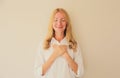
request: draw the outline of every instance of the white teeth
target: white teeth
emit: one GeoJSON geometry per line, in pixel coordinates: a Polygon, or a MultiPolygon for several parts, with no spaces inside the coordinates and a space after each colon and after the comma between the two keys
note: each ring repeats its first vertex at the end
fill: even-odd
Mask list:
{"type": "Polygon", "coordinates": [[[63,28],[61,27],[56,27],[59,28],[63,28]]]}

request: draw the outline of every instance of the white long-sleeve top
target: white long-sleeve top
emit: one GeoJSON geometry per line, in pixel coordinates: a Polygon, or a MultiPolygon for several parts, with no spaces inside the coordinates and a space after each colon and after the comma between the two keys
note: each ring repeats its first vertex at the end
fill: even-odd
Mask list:
{"type": "MultiPolygon", "coordinates": [[[[45,62],[46,61],[47,61],[53,52],[53,48],[51,47],[47,50],[45,50],[43,49],[41,44],[43,43],[40,43],[40,46],[38,48],[37,55],[35,56],[36,60],[35,58],[35,63],[34,70],[35,78],[76,78],[76,77],[80,78],[83,74],[84,71],[82,58],[81,51],[79,45],[77,48],[77,52],[73,52],[73,50],[68,48],[68,50],[67,48],[69,54],[72,58],[78,65],[78,69],[77,74],[72,71],[72,70],[68,64],[67,60],[62,56],[58,57],[53,63],[44,76],[42,76],[42,66],[45,62]]],[[[54,38],[52,38],[50,45],[56,44],[59,45],[68,45],[68,41],[65,39],[67,38],[65,38],[59,42],[54,38]]]]}

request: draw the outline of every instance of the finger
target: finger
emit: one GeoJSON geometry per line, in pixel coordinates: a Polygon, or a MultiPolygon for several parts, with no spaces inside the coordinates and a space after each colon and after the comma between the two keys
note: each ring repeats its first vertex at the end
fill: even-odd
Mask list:
{"type": "Polygon", "coordinates": [[[62,45],[63,47],[67,47],[67,45],[62,45]]]}
{"type": "Polygon", "coordinates": [[[67,45],[63,45],[62,48],[67,49],[67,45]]]}
{"type": "Polygon", "coordinates": [[[52,47],[55,48],[56,46],[56,44],[53,44],[52,47]]]}

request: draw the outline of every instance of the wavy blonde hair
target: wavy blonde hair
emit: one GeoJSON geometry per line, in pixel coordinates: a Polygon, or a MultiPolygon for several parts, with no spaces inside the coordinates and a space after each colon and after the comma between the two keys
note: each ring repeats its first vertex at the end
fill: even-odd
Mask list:
{"type": "Polygon", "coordinates": [[[56,8],[53,12],[51,16],[48,28],[48,32],[44,42],[43,47],[44,49],[48,49],[50,47],[50,43],[53,36],[54,37],[55,30],[54,32],[53,27],[53,25],[54,17],[56,13],[61,12],[65,15],[65,18],[67,22],[66,30],[65,28],[64,35],[65,35],[67,40],[69,43],[69,47],[71,50],[72,48],[75,53],[77,47],[77,43],[73,37],[71,24],[70,19],[67,12],[63,9],[61,8],[56,8]]]}

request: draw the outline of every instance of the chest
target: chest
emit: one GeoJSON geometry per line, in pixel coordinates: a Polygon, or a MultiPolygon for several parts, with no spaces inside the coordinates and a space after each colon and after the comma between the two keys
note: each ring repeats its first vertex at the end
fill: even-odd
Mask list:
{"type": "MultiPolygon", "coordinates": [[[[45,62],[46,61],[47,61],[53,53],[53,48],[51,46],[49,49],[45,50],[43,54],[45,62]]],[[[72,49],[67,48],[67,51],[69,55],[70,55],[73,60],[74,58],[74,53],[72,49]]],[[[60,58],[63,58],[61,55],[60,58]]],[[[58,59],[58,58],[57,57],[57,59],[58,59]]]]}

